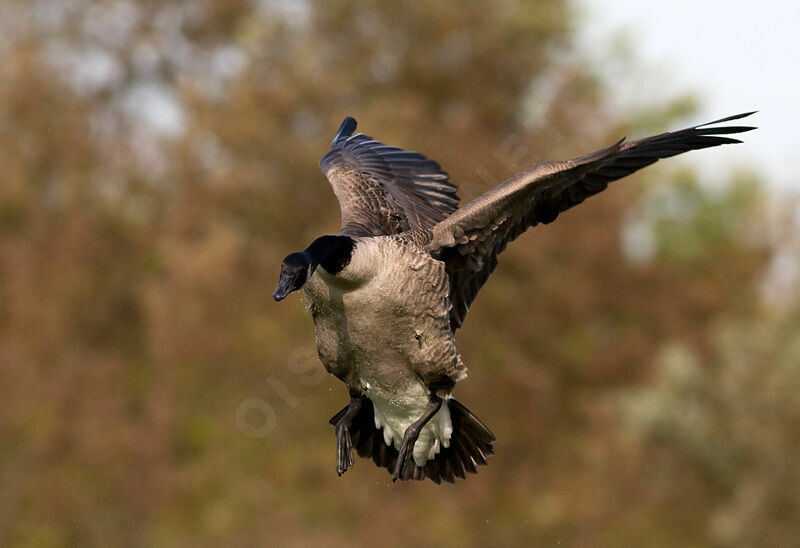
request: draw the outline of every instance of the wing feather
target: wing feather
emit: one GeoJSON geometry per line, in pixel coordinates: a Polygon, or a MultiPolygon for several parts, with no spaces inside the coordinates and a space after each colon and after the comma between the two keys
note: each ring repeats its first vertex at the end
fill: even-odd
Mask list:
{"type": "Polygon", "coordinates": [[[435,256],[445,261],[450,280],[451,327],[454,331],[462,325],[466,314],[477,293],[497,265],[497,257],[507,245],[531,226],[551,222],[562,212],[605,189],[608,183],[626,176],[661,159],[692,150],[741,142],[725,135],[742,133],[756,128],[748,126],[715,126],[721,123],[750,116],[751,112],[736,115],[685,129],[626,143],[624,139],[607,148],[566,161],[540,163],[517,175],[469,203],[433,227],[425,236],[425,248],[435,256]]]}
{"type": "Polygon", "coordinates": [[[410,230],[429,229],[456,210],[459,203],[456,186],[449,182],[447,173],[434,161],[421,154],[386,145],[362,133],[354,134],[357,122],[349,116],[344,120],[332,142],[331,149],[320,161],[320,167],[330,182],[340,204],[342,223],[340,233],[355,236],[371,236],[397,234],[410,230]]]}

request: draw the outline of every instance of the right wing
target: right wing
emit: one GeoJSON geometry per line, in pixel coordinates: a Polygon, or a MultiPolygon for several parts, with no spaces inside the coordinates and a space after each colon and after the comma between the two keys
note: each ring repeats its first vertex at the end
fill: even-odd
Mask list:
{"type": "Polygon", "coordinates": [[[332,143],[330,151],[320,160],[320,167],[327,177],[340,204],[342,219],[340,234],[355,236],[367,236],[390,235],[417,229],[430,229],[458,208],[457,187],[448,181],[448,176],[437,163],[420,154],[385,145],[362,133],[351,135],[356,128],[356,121],[349,116],[343,122],[332,143]]]}
{"type": "Polygon", "coordinates": [[[716,124],[749,116],[752,112],[732,116],[704,124],[627,143],[622,140],[608,148],[566,161],[540,163],[517,175],[456,211],[425,234],[425,248],[445,263],[450,279],[451,327],[454,331],[462,325],[466,314],[477,293],[497,265],[497,257],[507,245],[531,226],[551,222],[562,212],[605,189],[608,183],[626,176],[659,160],[693,150],[742,141],[722,135],[739,133],[756,129],[748,126],[706,127],[716,124]]]}

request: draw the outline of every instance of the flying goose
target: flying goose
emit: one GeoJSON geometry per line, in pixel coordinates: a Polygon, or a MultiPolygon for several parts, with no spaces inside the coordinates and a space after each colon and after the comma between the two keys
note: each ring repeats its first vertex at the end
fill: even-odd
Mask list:
{"type": "Polygon", "coordinates": [[[331,419],[337,438],[337,471],[340,476],[354,464],[353,451],[392,472],[392,479],[451,482],[477,470],[493,452],[494,435],[479,419],[451,396],[456,383],[466,377],[466,369],[453,339],[477,293],[497,265],[497,258],[507,245],[531,226],[554,221],[559,213],[604,190],[609,183],[662,159],[693,150],[742,141],[724,135],[743,133],[755,127],[716,125],[750,116],[750,112],[631,142],[619,141],[610,147],[566,161],[537,163],[459,209],[457,190],[437,163],[420,154],[386,145],[356,131],[356,120],[346,117],[319,165],[329,181],[340,204],[342,224],[339,234],[319,236],[306,250],[288,255],[282,262],[279,284],[273,295],[276,302],[302,287],[315,325],[318,355],[326,370],[347,384],[351,402],[331,419]]]}

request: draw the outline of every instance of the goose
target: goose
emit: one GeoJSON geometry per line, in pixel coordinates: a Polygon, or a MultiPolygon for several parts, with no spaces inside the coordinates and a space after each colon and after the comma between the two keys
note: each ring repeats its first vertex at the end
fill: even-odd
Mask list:
{"type": "Polygon", "coordinates": [[[353,451],[392,473],[392,480],[454,481],[478,470],[494,452],[495,436],[483,422],[451,396],[456,383],[466,378],[466,367],[453,339],[477,294],[497,265],[499,254],[529,227],[554,221],[560,213],[604,190],[611,183],[661,159],[693,150],[742,142],[727,135],[750,131],[755,127],[719,124],[747,117],[754,111],[630,142],[623,139],[610,146],[570,160],[535,164],[460,208],[457,188],[436,162],[418,153],[384,144],[356,131],[356,119],[345,117],[320,165],[340,204],[342,226],[337,234],[318,237],[303,251],[291,253],[282,261],[279,283],[272,297],[278,302],[302,287],[315,327],[317,351],[324,368],[347,385],[350,402],[330,419],[336,434],[336,469],[339,476],[354,465],[353,451]]]}

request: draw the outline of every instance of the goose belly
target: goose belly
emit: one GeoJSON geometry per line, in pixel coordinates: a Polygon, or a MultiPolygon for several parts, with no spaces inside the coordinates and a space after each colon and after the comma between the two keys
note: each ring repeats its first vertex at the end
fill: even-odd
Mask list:
{"type": "MultiPolygon", "coordinates": [[[[425,413],[430,399],[430,384],[449,378],[453,383],[465,376],[463,364],[451,338],[446,291],[446,278],[442,268],[441,272],[417,272],[398,285],[396,272],[380,273],[359,288],[342,288],[315,274],[306,285],[306,296],[315,323],[318,354],[327,370],[345,382],[351,390],[364,394],[373,402],[376,428],[382,429],[385,443],[399,450],[406,429],[425,413]]],[[[413,451],[414,460],[420,466],[448,445],[452,431],[449,410],[446,399],[441,409],[422,430],[413,451]]]]}
{"type": "Polygon", "coordinates": [[[421,380],[430,385],[447,384],[446,379],[459,380],[464,376],[464,368],[453,342],[449,324],[448,282],[443,264],[422,253],[414,253],[400,243],[391,240],[382,242],[377,252],[373,252],[368,261],[360,259],[360,264],[369,263],[370,275],[358,284],[350,283],[345,276],[332,276],[319,268],[304,287],[315,324],[319,356],[328,370],[355,388],[362,388],[366,383],[381,387],[387,392],[400,392],[408,384],[421,380]],[[361,386],[350,384],[359,381],[361,386]]]}
{"type": "Polygon", "coordinates": [[[434,374],[438,369],[445,373],[458,366],[460,360],[450,337],[447,311],[443,302],[439,307],[420,307],[414,302],[404,302],[396,292],[375,284],[352,291],[341,291],[328,287],[318,288],[310,305],[315,324],[317,345],[320,358],[329,371],[341,377],[344,373],[349,379],[355,374],[360,381],[382,386],[389,391],[400,391],[406,383],[419,380],[419,375],[434,374]]]}

